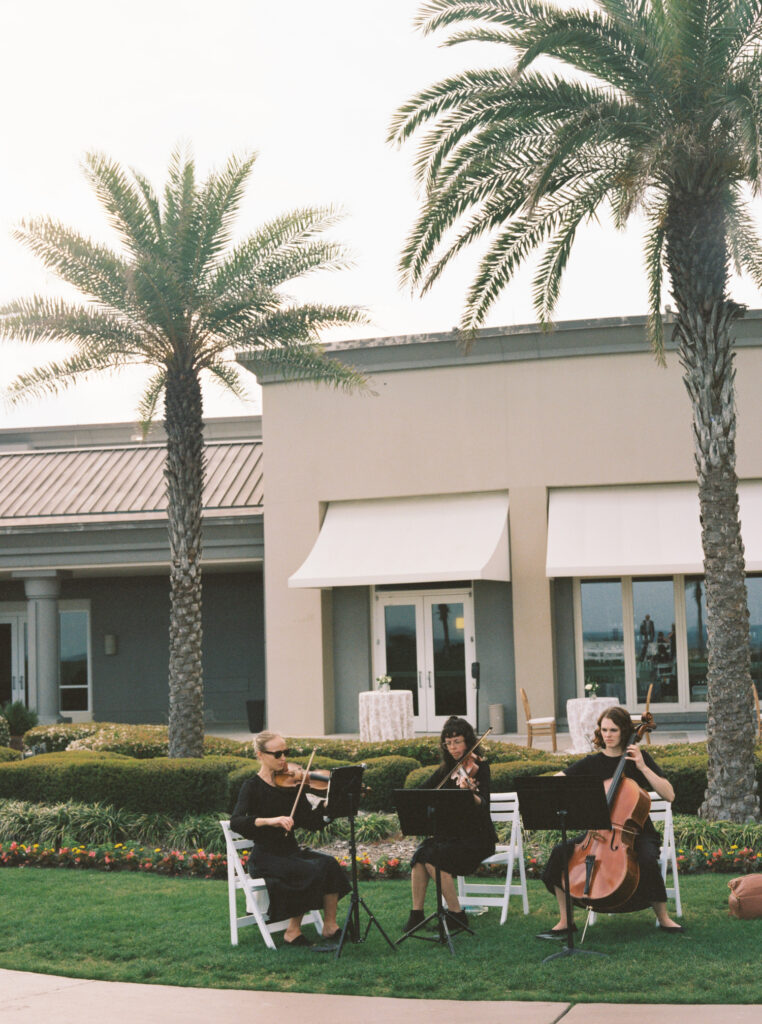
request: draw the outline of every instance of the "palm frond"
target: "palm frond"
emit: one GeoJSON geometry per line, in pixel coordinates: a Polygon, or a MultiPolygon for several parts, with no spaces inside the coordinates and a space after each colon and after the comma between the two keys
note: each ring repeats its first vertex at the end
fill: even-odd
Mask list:
{"type": "Polygon", "coordinates": [[[137,410],[143,440],[148,436],[154,419],[157,406],[165,388],[167,376],[166,371],[163,367],[151,377],[140,399],[137,410]]]}
{"type": "Polygon", "coordinates": [[[253,351],[239,353],[254,369],[257,374],[278,374],[289,380],[300,380],[327,384],[345,392],[360,391],[368,391],[368,382],[363,374],[338,360],[327,357],[320,346],[316,344],[260,348],[253,351]]]}

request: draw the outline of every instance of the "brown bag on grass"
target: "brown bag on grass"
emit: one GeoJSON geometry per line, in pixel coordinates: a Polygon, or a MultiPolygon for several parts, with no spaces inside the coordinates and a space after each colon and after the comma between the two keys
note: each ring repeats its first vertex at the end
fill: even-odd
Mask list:
{"type": "Polygon", "coordinates": [[[740,919],[752,919],[762,917],[762,874],[757,873],[735,878],[728,882],[728,886],[731,891],[729,898],[729,913],[740,919]]]}

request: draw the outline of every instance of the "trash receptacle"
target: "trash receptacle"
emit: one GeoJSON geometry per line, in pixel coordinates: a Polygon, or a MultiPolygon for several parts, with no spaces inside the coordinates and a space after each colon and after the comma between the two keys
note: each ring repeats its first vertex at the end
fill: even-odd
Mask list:
{"type": "Polygon", "coordinates": [[[504,706],[501,704],[488,704],[489,718],[489,723],[492,729],[495,734],[504,734],[505,730],[504,721],[504,706]]]}
{"type": "Polygon", "coordinates": [[[264,727],[264,713],[265,701],[262,699],[258,700],[246,700],[246,706],[249,730],[253,733],[258,733],[262,731],[264,727]]]}

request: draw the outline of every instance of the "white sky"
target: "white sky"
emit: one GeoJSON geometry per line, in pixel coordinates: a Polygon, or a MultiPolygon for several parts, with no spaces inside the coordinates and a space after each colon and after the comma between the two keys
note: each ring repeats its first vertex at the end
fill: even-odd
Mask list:
{"type": "MultiPolygon", "coordinates": [[[[399,290],[396,260],[417,208],[411,169],[413,145],[400,153],[384,142],[390,118],[399,104],[421,88],[467,66],[504,61],[503,50],[478,46],[444,49],[411,29],[418,0],[216,0],[133,0],[128,4],[89,0],[0,0],[0,94],[3,98],[3,145],[0,151],[0,303],[35,292],[60,291],[59,283],[10,237],[10,228],[24,216],[47,214],[80,231],[108,241],[108,226],[79,169],[83,154],[95,149],[143,172],[160,188],[171,151],[178,142],[190,142],[202,175],[232,154],[254,149],[260,153],[239,222],[241,235],[281,212],[306,204],[338,204],[347,215],[335,234],[353,251],[357,266],[349,272],[313,278],[299,295],[366,306],[373,323],[341,336],[374,336],[448,330],[455,326],[477,253],[465,254],[423,301],[399,290]]],[[[622,234],[603,224],[581,234],[563,288],[556,319],[626,315],[646,312],[646,289],[637,228],[622,234]]],[[[140,378],[125,376],[97,378],[58,399],[0,410],[0,426],[132,420],[140,392],[140,378]]],[[[490,313],[489,325],[533,322],[529,274],[522,274],[490,313]]],[[[0,350],[0,386],[50,353],[5,343],[0,350]]],[[[205,414],[219,416],[258,411],[257,388],[246,405],[212,387],[206,394],[205,414]]],[[[745,281],[734,289],[735,297],[753,307],[761,305],[757,291],[745,281]]]]}

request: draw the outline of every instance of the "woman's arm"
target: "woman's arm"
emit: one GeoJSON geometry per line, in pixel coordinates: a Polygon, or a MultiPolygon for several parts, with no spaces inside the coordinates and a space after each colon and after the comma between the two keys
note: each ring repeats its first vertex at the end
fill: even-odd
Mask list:
{"type": "Polygon", "coordinates": [[[261,810],[258,805],[254,780],[246,780],[242,786],[230,821],[231,829],[246,838],[256,841],[259,829],[266,827],[280,827],[289,832],[293,827],[293,818],[284,815],[271,817],[267,817],[257,813],[261,810]]]}
{"type": "Polygon", "coordinates": [[[634,744],[628,747],[628,760],[632,761],[654,791],[662,798],[671,803],[675,797],[674,789],[670,782],[657,769],[649,755],[648,760],[650,764],[645,760],[643,751],[639,745],[634,744]]]}

